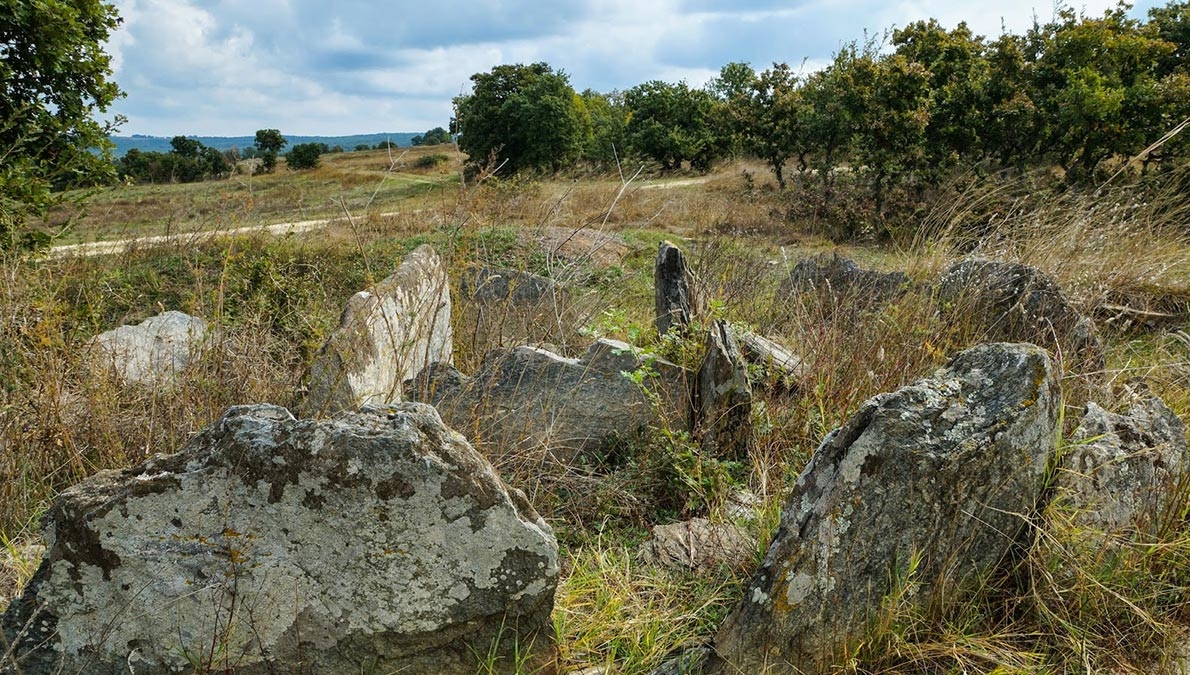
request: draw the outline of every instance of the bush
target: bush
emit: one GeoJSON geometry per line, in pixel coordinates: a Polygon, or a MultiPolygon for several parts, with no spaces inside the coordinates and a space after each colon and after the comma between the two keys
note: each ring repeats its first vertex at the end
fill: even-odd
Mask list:
{"type": "Polygon", "coordinates": [[[422,169],[431,169],[436,167],[449,161],[448,155],[438,153],[421,156],[414,163],[414,167],[422,169]]]}
{"type": "Polygon", "coordinates": [[[315,143],[296,144],[285,156],[288,166],[292,169],[309,169],[316,168],[320,162],[320,157],[323,152],[323,145],[315,143]]]}

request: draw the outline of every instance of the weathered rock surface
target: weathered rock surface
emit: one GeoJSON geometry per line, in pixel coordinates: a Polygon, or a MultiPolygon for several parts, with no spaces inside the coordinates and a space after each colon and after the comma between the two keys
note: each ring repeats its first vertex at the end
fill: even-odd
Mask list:
{"type": "Polygon", "coordinates": [[[699,312],[700,308],[691,271],[681,250],[669,241],[660,242],[654,270],[655,308],[655,322],[659,335],[666,335],[674,326],[680,330],[685,329],[699,312]]]}
{"type": "Polygon", "coordinates": [[[322,420],[295,420],[285,409],[267,405],[232,408],[175,456],[157,456],[133,469],[103,472],[65,492],[49,512],[45,537],[49,550],[32,582],[2,617],[4,637],[20,644],[15,653],[21,673],[159,674],[179,672],[294,673],[473,673],[490,648],[512,673],[512,650],[534,649],[530,662],[548,668],[554,657],[549,615],[558,574],[557,547],[551,531],[520,494],[507,488],[484,460],[427,405],[406,403],[322,420]]]}
{"type": "Polygon", "coordinates": [[[1019,263],[974,258],[961,261],[951,266],[939,279],[937,293],[946,311],[961,316],[961,320],[978,322],[984,328],[986,339],[1030,342],[1059,351],[1068,359],[1073,358],[1089,362],[1094,370],[1101,369],[1104,356],[1103,348],[1093,322],[1075,309],[1055,281],[1037,268],[1019,263]]]}
{"type": "Polygon", "coordinates": [[[122,326],[95,336],[88,344],[94,358],[126,382],[150,386],[171,384],[197,353],[209,333],[205,320],[177,311],[167,311],[136,325],[122,326]]]}
{"type": "Polygon", "coordinates": [[[1134,532],[1151,532],[1155,527],[1166,495],[1172,494],[1190,463],[1187,446],[1185,424],[1156,396],[1134,404],[1124,415],[1112,414],[1092,402],[1088,404],[1085,415],[1063,455],[1058,476],[1059,492],[1070,508],[1074,525],[1110,535],[1134,532]]]}
{"type": "Polygon", "coordinates": [[[306,394],[298,408],[303,416],[328,415],[345,410],[354,410],[363,405],[392,403],[403,400],[402,384],[433,362],[449,363],[452,357],[451,300],[446,271],[439,257],[430,246],[424,245],[411,252],[394,273],[369,291],[361,291],[349,299],[338,328],[315,357],[307,377],[306,394]]]}
{"type": "Polygon", "coordinates": [[[782,286],[782,294],[798,292],[817,292],[838,300],[847,299],[866,307],[883,304],[901,297],[909,288],[909,278],[902,272],[882,272],[860,268],[855,262],[836,253],[824,253],[798,261],[782,286]]]}
{"type": "Polygon", "coordinates": [[[462,272],[460,280],[460,322],[459,337],[476,344],[509,346],[529,342],[566,342],[569,336],[568,326],[574,322],[574,304],[564,286],[552,279],[534,274],[505,268],[471,267],[462,272]]]}
{"type": "Polygon", "coordinates": [[[737,336],[741,356],[755,374],[753,378],[754,386],[775,389],[779,391],[794,391],[797,387],[797,382],[806,375],[808,368],[802,359],[784,346],[770,339],[749,331],[742,331],[737,336]]]}
{"type": "Polygon", "coordinates": [[[667,567],[681,567],[693,570],[706,570],[725,565],[738,570],[748,569],[753,562],[758,543],[744,530],[732,523],[714,523],[704,518],[663,525],[655,525],[652,529],[653,537],[641,549],[645,560],[667,567]]]}
{"type": "Polygon", "coordinates": [[[1041,489],[1047,458],[1053,454],[1058,408],[1058,385],[1047,353],[1033,345],[991,344],[964,351],[931,378],[867,401],[848,422],[828,435],[800,476],[782,515],[780,527],[743,600],[732,612],[714,639],[717,656],[708,667],[709,672],[824,673],[835,657],[862,634],[868,618],[878,611],[892,579],[903,578],[911,560],[920,559],[912,579],[918,603],[967,581],[1001,561],[1027,525],[1020,514],[1032,514],[1041,489]]]}
{"type": "Polygon", "coordinates": [[[752,434],[752,409],[753,395],[747,368],[736,342],[732,328],[726,322],[716,320],[709,329],[704,345],[704,356],[697,376],[695,396],[700,444],[704,453],[712,457],[739,459],[746,457],[752,434]]]}
{"type": "Polygon", "coordinates": [[[676,429],[689,429],[691,404],[686,370],[666,361],[637,353],[628,344],[603,338],[591,345],[581,359],[566,358],[540,348],[525,346],[490,354],[473,377],[466,377],[451,369],[436,366],[417,380],[418,398],[434,405],[451,426],[467,435],[479,450],[494,458],[521,451],[546,451],[566,462],[585,452],[602,452],[622,442],[640,439],[651,425],[667,425],[676,429]],[[625,375],[637,373],[639,384],[625,375]]]}

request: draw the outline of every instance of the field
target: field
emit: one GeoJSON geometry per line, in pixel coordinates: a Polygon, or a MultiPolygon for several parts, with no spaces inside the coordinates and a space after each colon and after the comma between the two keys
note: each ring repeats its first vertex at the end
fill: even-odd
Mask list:
{"type": "MultiPolygon", "coordinates": [[[[503,457],[497,467],[508,482],[522,489],[559,534],[564,573],[554,618],[567,669],[605,666],[607,673],[644,673],[675,647],[708,637],[747,582],[747,570],[678,571],[647,564],[637,554],[652,525],[699,514],[722,521],[741,492],[755,495],[756,505],[739,523],[758,538],[757,560],[776,524],[783,494],[823,436],[871,397],[920,378],[981,337],[972,325],[943,319],[927,293],[872,312],[779,291],[791,264],[814,253],[837,252],[868,268],[905,271],[914,282],[926,282],[968,253],[1032,264],[1056,278],[1080,311],[1097,317],[1106,345],[1106,370],[1091,372],[1071,359],[1063,362],[1066,431],[1073,430],[1088,399],[1115,409],[1139,381],[1190,420],[1190,214],[1180,193],[1107,186],[1098,195],[1067,191],[1028,176],[955,192],[922,211],[915,227],[886,238],[835,243],[836,228],[804,216],[808,190],[778,191],[761,165],[739,160],[704,176],[598,176],[562,176],[538,179],[460,178],[461,156],[441,148],[329,154],[319,169],[191,184],[117,187],[95,194],[84,212],[54,214],[55,223],[71,222],[60,245],[168,236],[152,246],[130,242],[112,255],[87,255],[86,248],[41,257],[0,260],[0,609],[37,567],[39,517],[57,492],[98,470],[132,465],[152,453],[172,453],[231,404],[265,402],[290,405],[309,359],[334,328],[347,297],[386,276],[410,249],[430,242],[447,261],[453,275],[475,263],[522,269],[561,280],[582,298],[581,312],[544,339],[573,356],[596,334],[627,340],[689,366],[702,340],[660,341],[653,329],[652,263],[660,240],[675,240],[689,253],[712,317],[744,324],[791,347],[809,365],[793,393],[772,393],[755,412],[755,450],[742,467],[699,456],[690,440],[664,433],[615,471],[576,471],[503,457]],[[218,326],[223,356],[202,359],[170,390],[127,388],[87,361],[85,343],[95,334],[172,308],[201,316],[218,326]],[[329,222],[304,234],[207,236],[236,229],[319,219],[329,222]],[[1146,325],[1145,317],[1172,316],[1158,329],[1146,325]],[[589,241],[614,241],[592,254],[589,241]]],[[[991,581],[983,591],[935,615],[895,614],[878,628],[842,672],[1167,672],[1190,619],[1190,488],[1175,496],[1170,525],[1157,540],[1138,542],[1106,570],[1094,553],[1052,546],[1021,565],[1028,573],[991,581]]],[[[466,323],[458,309],[455,365],[471,373],[494,342],[466,323]]]]}

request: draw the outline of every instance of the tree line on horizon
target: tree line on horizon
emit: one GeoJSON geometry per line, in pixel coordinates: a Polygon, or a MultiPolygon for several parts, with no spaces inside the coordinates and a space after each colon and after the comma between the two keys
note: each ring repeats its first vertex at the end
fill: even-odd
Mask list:
{"type": "MultiPolygon", "coordinates": [[[[114,162],[115,172],[122,180],[140,183],[194,182],[230,176],[241,160],[260,159],[254,166],[256,172],[270,173],[274,170],[281,151],[289,142],[278,129],[261,129],[256,132],[253,145],[241,149],[233,148],[222,150],[206,146],[198,139],[181,135],[171,138],[169,152],[149,151],[132,148],[114,162]]],[[[288,169],[299,170],[316,168],[320,163],[321,155],[345,152],[342,146],[311,142],[295,144],[284,156],[288,169]]],[[[441,126],[411,138],[411,146],[432,145],[452,142],[448,132],[441,126]]],[[[382,141],[374,145],[362,144],[354,146],[353,151],[381,150],[399,146],[391,141],[382,141]]]]}
{"type": "Polygon", "coordinates": [[[452,130],[474,170],[552,172],[586,165],[605,169],[626,158],[652,163],[663,172],[685,167],[699,171],[726,157],[751,156],[764,160],[783,190],[792,171],[829,198],[840,166],[858,169],[878,208],[891,185],[934,186],[958,168],[985,173],[1057,166],[1070,183],[1090,183],[1125,160],[1137,158],[1143,172],[1183,164],[1189,145],[1178,133],[1190,116],[1190,1],[1150,9],[1147,20],[1132,19],[1123,3],[1099,16],[1085,16],[1065,7],[1048,23],[1035,22],[1023,35],[1006,32],[992,39],[973,34],[964,22],[949,30],[933,19],[917,21],[887,34],[884,41],[853,42],[841,48],[824,69],[808,73],[782,62],[758,72],[748,63],[729,63],[703,88],[655,80],[615,92],[574,91],[566,73],[545,63],[502,65],[472,76],[473,92],[456,98],[452,130]]]}

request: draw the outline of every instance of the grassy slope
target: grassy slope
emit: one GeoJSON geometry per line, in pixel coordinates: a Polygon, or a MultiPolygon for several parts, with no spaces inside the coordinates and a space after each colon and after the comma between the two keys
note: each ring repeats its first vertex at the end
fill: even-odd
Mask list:
{"type": "MultiPolygon", "coordinates": [[[[459,157],[429,170],[414,167],[418,156],[442,150],[422,149],[404,156],[375,152],[328,156],[319,170],[199,184],[116,188],[97,196],[70,236],[78,241],[178,233],[351,214],[316,234],[286,237],[251,236],[200,242],[185,237],[163,246],[101,257],[2,261],[0,352],[0,543],[11,544],[4,570],[10,586],[28,576],[37,515],[57,491],[99,469],[129,465],[151,452],[172,452],[230,404],[268,401],[287,405],[310,356],[330,331],[348,295],[387,274],[406,251],[423,242],[433,242],[455,271],[474,262],[516,267],[576,280],[584,310],[573,321],[593,332],[646,343],[681,361],[696,359],[697,344],[659,344],[650,332],[652,261],[659,239],[684,240],[713,305],[711,314],[752,325],[792,345],[811,365],[798,397],[770,396],[759,414],[753,465],[738,470],[698,456],[684,439],[670,436],[638,450],[637,460],[611,471],[577,471],[512,456],[497,466],[555,525],[563,544],[565,577],[554,616],[569,667],[610,664],[615,672],[642,672],[678,643],[708,634],[739,591],[743,578],[729,569],[702,575],[656,569],[638,560],[633,548],[653,522],[707,510],[716,518],[729,491],[747,486],[764,500],[760,518],[744,523],[764,540],[776,519],[781,494],[821,437],[867,398],[927,374],[954,351],[977,339],[967,327],[943,324],[928,298],[913,298],[882,312],[855,315],[812,298],[777,298],[780,271],[799,256],[831,248],[876,267],[905,270],[925,280],[965,249],[1032,263],[1056,275],[1085,309],[1109,298],[1134,302],[1190,295],[1190,255],[1174,202],[1104,209],[1116,194],[1092,202],[1076,196],[1001,198],[970,194],[929,221],[930,236],[902,248],[836,247],[779,217],[790,203],[746,164],[725,168],[704,180],[668,185],[605,178],[459,183],[459,157]],[[126,389],[86,363],[83,346],[96,333],[164,310],[179,309],[205,316],[220,326],[225,356],[201,359],[171,392],[126,389]],[[618,259],[568,258],[546,245],[552,229],[618,234],[627,245],[618,259]],[[999,223],[975,242],[959,235],[973,218],[999,223]]],[[[1014,588],[1004,579],[938,616],[893,615],[857,657],[867,668],[916,673],[929,667],[1061,671],[1083,662],[1122,669],[1150,667],[1183,617],[1190,579],[1166,570],[1190,550],[1180,525],[1166,539],[1134,548],[1109,571],[1060,550],[1032,563],[1033,572],[1055,565],[1086,573],[1025,583],[1034,600],[1013,600],[1014,622],[999,620],[1014,588]]],[[[1113,387],[1140,375],[1181,414],[1190,418],[1190,348],[1175,333],[1109,332],[1109,370],[1100,389],[1068,387],[1068,418],[1077,419],[1079,400],[1090,395],[1111,408],[1113,387]]],[[[457,362],[464,372],[472,370],[491,343],[462,323],[460,311],[457,362]]],[[[586,337],[569,332],[549,341],[577,351],[586,337]]],[[[1086,374],[1066,372],[1072,385],[1086,374]]]]}

